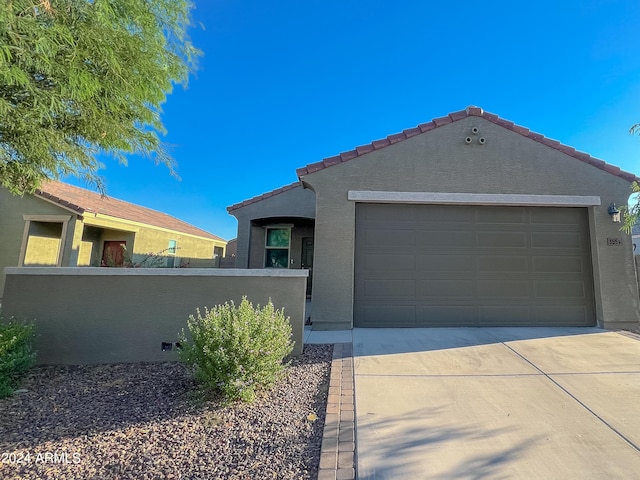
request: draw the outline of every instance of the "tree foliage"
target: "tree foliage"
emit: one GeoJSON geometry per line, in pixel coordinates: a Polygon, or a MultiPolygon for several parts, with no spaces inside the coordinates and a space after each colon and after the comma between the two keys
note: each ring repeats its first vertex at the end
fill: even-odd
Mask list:
{"type": "MultiPolygon", "coordinates": [[[[633,227],[637,224],[640,219],[640,184],[637,182],[633,182],[631,186],[631,191],[633,195],[635,195],[634,199],[630,201],[628,206],[623,209],[624,213],[624,222],[621,229],[627,233],[632,233],[633,227]]],[[[640,124],[635,124],[630,128],[629,133],[633,135],[640,133],[640,124]]]]}
{"type": "Polygon", "coordinates": [[[190,0],[1,0],[0,5],[0,184],[16,194],[34,191],[43,180],[70,174],[82,177],[102,189],[96,153],[109,154],[126,164],[126,153],[142,154],[168,166],[174,174],[173,163],[159,137],[165,133],[160,117],[161,106],[174,84],[185,84],[199,52],[193,46],[187,33],[192,5],[190,0]]]}
{"type": "Polygon", "coordinates": [[[630,201],[628,206],[626,206],[622,209],[624,212],[624,221],[621,229],[627,233],[632,233],[633,227],[637,224],[640,217],[640,196],[637,195],[640,194],[640,184],[637,182],[633,182],[631,186],[631,193],[636,195],[634,199],[630,201]]]}

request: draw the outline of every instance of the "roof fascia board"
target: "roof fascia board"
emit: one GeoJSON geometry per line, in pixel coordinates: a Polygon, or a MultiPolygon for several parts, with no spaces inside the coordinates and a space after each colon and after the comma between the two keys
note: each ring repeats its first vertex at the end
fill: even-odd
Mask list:
{"type": "Polygon", "coordinates": [[[335,165],[349,161],[376,150],[382,149],[415,136],[469,117],[478,117],[516,133],[548,147],[559,151],[582,162],[593,166],[608,173],[621,178],[629,182],[640,181],[640,177],[632,173],[623,171],[618,167],[607,163],[560,142],[546,137],[498,116],[484,111],[480,107],[470,106],[464,110],[453,112],[448,115],[389,136],[384,139],[374,141],[370,144],[358,146],[354,149],[295,170],[301,182],[306,176],[335,165]]]}
{"type": "Polygon", "coordinates": [[[194,238],[202,240],[206,240],[226,245],[226,241],[206,237],[157,226],[150,224],[139,222],[129,220],[98,213],[85,213],[84,222],[86,225],[117,229],[116,224],[123,224],[122,229],[126,229],[126,231],[139,232],[141,227],[174,234],[178,234],[181,236],[194,238]]]}
{"type": "Polygon", "coordinates": [[[80,209],[80,211],[64,205],[65,204],[59,203],[59,202],[46,197],[37,192],[33,195],[40,199],[72,213],[80,217],[84,214],[84,209],[80,209]]]}

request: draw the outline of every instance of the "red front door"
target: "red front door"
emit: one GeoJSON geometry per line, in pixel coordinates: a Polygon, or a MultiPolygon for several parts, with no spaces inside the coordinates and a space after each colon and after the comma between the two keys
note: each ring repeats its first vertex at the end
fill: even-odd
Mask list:
{"type": "Polygon", "coordinates": [[[126,241],[105,241],[104,244],[101,266],[112,267],[122,267],[124,264],[124,252],[126,245],[126,241]]]}

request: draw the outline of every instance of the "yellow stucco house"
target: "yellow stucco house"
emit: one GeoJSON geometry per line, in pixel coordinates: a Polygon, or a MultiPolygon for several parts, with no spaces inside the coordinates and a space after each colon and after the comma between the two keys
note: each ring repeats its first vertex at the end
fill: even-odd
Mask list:
{"type": "Polygon", "coordinates": [[[17,197],[10,194],[6,189],[0,188],[0,239],[2,243],[0,250],[0,299],[4,288],[4,268],[10,266],[101,266],[166,267],[170,268],[191,267],[207,268],[220,266],[220,260],[224,257],[227,242],[223,239],[169,215],[64,183],[53,181],[45,184],[32,195],[17,197]]]}

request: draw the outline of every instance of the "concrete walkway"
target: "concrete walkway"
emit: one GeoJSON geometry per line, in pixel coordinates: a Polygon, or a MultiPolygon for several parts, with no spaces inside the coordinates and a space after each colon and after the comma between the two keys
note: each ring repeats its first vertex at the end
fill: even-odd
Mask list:
{"type": "Polygon", "coordinates": [[[640,469],[640,338],[591,328],[458,328],[454,329],[356,329],[352,330],[355,370],[357,471],[359,479],[617,479],[638,478],[640,469]]]}

